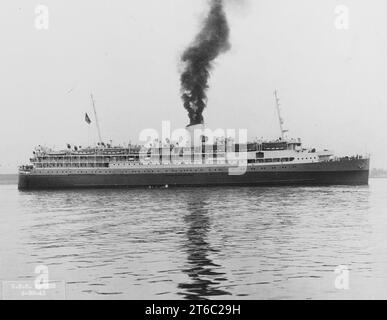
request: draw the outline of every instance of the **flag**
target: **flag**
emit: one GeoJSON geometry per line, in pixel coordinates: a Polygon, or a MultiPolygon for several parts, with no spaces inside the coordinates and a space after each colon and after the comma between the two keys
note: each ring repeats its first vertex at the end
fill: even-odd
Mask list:
{"type": "Polygon", "coordinates": [[[85,120],[88,125],[89,123],[90,125],[91,121],[87,113],[85,113],[85,120]]]}

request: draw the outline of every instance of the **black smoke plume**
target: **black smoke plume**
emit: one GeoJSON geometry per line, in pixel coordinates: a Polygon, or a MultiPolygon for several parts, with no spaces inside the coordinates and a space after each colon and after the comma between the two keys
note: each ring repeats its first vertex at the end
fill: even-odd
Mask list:
{"type": "Polygon", "coordinates": [[[188,113],[190,121],[189,125],[202,124],[204,121],[202,114],[207,102],[207,97],[206,92],[208,88],[208,81],[213,64],[213,62],[220,54],[225,52],[230,49],[229,36],[229,28],[223,5],[223,0],[210,0],[210,10],[207,16],[204,20],[202,28],[195,38],[192,44],[186,49],[181,58],[184,68],[181,77],[181,89],[184,106],[188,113]]]}

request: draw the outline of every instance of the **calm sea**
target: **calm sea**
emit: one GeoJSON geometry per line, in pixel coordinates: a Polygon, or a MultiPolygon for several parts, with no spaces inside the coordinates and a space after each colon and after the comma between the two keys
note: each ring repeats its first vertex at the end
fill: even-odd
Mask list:
{"type": "Polygon", "coordinates": [[[12,180],[0,184],[0,282],[35,280],[37,265],[47,266],[50,280],[66,281],[66,297],[70,299],[190,299],[294,299],[387,298],[387,179],[371,179],[369,186],[238,188],[205,188],[130,190],[78,190],[42,192],[19,192],[12,180]]]}

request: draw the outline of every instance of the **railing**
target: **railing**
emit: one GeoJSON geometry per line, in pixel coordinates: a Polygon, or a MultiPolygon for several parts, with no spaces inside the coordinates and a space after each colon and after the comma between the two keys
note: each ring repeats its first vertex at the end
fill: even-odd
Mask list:
{"type": "Polygon", "coordinates": [[[19,167],[19,172],[31,172],[33,170],[33,166],[29,165],[24,165],[19,167]]]}
{"type": "Polygon", "coordinates": [[[363,155],[347,156],[339,157],[337,156],[331,157],[327,159],[320,160],[320,162],[330,162],[335,161],[339,162],[344,161],[363,160],[368,160],[370,159],[370,155],[368,153],[367,155],[363,155]]]}

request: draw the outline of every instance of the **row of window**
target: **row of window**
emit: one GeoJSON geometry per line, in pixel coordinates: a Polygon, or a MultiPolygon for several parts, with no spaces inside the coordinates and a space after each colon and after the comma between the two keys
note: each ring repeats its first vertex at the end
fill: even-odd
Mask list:
{"type": "MultiPolygon", "coordinates": [[[[52,163],[50,164],[39,164],[38,163],[37,168],[64,168],[62,167],[69,168],[104,168],[108,167],[108,164],[99,163],[75,164],[77,163],[70,164],[52,163]]],[[[249,164],[260,163],[272,163],[281,162],[281,163],[294,161],[294,158],[281,158],[283,159],[277,158],[269,158],[267,159],[249,159],[248,162],[249,164]]],[[[201,169],[194,169],[197,171],[193,171],[190,169],[184,169],[180,172],[197,172],[204,171],[201,169]]],[[[132,166],[144,165],[138,162],[137,164],[132,166]]],[[[148,172],[155,172],[152,170],[148,170],[148,172]]],[[[302,160],[305,158],[297,158],[297,160],[301,159],[302,160]]],[[[163,170],[165,171],[163,172],[169,172],[167,171],[163,170]]],[[[215,171],[218,169],[214,169],[215,171]]]]}
{"type": "MultiPolygon", "coordinates": [[[[36,163],[37,167],[45,167],[43,168],[50,167],[89,167],[93,168],[94,167],[107,167],[107,163],[110,161],[104,162],[72,162],[64,163],[60,162],[36,163]]],[[[295,160],[295,157],[285,158],[268,158],[264,159],[263,153],[259,152],[257,155],[257,159],[249,159],[247,163],[261,163],[284,162],[290,162],[295,160]]],[[[303,157],[301,158],[297,158],[297,160],[317,160],[317,157],[303,157]]],[[[191,157],[186,157],[187,161],[191,157]]],[[[216,160],[216,157],[213,159],[216,160]]],[[[134,159],[131,160],[134,162],[134,159]]]]}
{"type": "Polygon", "coordinates": [[[248,163],[264,163],[281,162],[290,162],[295,160],[295,158],[293,157],[289,158],[275,158],[257,159],[250,159],[249,158],[248,163]]]}
{"type": "Polygon", "coordinates": [[[64,167],[69,168],[73,167],[78,168],[82,167],[87,168],[99,168],[106,167],[109,165],[106,163],[64,163],[66,164],[60,163],[45,163],[41,164],[36,164],[36,167],[39,168],[62,168],[64,167]]]}
{"type": "MultiPolygon", "coordinates": [[[[112,171],[106,170],[108,171],[84,171],[80,170],[74,171],[60,171],[50,170],[46,171],[38,170],[37,173],[46,174],[44,173],[53,174],[114,174],[112,173],[121,174],[148,173],[180,173],[184,172],[187,173],[192,172],[190,173],[199,172],[206,172],[204,169],[185,169],[183,170],[144,170],[136,171],[132,170],[128,171],[122,171],[118,172],[112,171]]],[[[221,169],[211,169],[207,172],[218,172],[224,171],[221,169]]]]}
{"type": "MultiPolygon", "coordinates": [[[[156,173],[187,173],[210,172],[228,172],[223,168],[217,168],[213,169],[206,170],[204,169],[188,169],[172,170],[174,169],[168,170],[141,170],[137,171],[137,170],[124,171],[116,172],[118,174],[123,174],[156,173]]],[[[84,171],[80,170],[76,171],[54,171],[56,170],[43,171],[39,170],[38,173],[59,174],[112,174],[116,171],[106,170],[108,171],[84,171]]],[[[267,170],[269,167],[251,167],[248,171],[254,171],[267,170]]],[[[286,166],[272,166],[271,169],[275,169],[280,168],[285,169],[289,168],[286,166]]],[[[293,165],[293,169],[297,166],[293,165]]]]}

